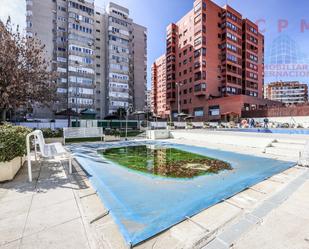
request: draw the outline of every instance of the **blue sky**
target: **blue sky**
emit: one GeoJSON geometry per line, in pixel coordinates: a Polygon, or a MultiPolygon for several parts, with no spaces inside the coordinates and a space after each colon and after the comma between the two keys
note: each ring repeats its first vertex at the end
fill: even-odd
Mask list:
{"type": "MultiPolygon", "coordinates": [[[[262,19],[261,25],[261,29],[266,29],[265,36],[265,60],[267,64],[271,54],[274,55],[270,50],[271,47],[275,48],[279,46],[278,44],[273,42],[277,37],[284,36],[295,41],[297,49],[301,53],[304,58],[309,55],[309,19],[308,15],[309,9],[309,4],[308,0],[296,0],[292,1],[272,0],[229,0],[228,3],[234,8],[248,18],[254,21],[262,19]],[[301,33],[301,21],[304,20],[308,23],[308,29],[301,33]],[[285,24],[286,20],[288,23],[288,27],[279,32],[278,27],[279,23],[285,24]]],[[[148,86],[150,86],[151,63],[165,51],[165,34],[166,26],[170,23],[178,20],[192,8],[193,4],[193,0],[115,0],[113,1],[130,9],[130,14],[134,21],[148,28],[148,86]]],[[[23,24],[25,13],[24,0],[1,0],[2,6],[0,9],[0,18],[2,19],[10,13],[14,22],[23,24]]],[[[266,83],[273,80],[298,80],[309,83],[308,77],[267,77],[265,80],[266,83]]],[[[96,4],[102,7],[106,5],[108,1],[100,0],[96,0],[96,4]]],[[[223,5],[228,1],[224,0],[214,0],[218,5],[223,5]]],[[[309,64],[309,60],[305,59],[306,63],[309,64]]]]}

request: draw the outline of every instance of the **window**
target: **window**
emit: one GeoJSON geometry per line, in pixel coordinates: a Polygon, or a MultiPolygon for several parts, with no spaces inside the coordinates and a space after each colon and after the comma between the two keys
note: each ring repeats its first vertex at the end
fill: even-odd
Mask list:
{"type": "Polygon", "coordinates": [[[248,36],[250,41],[256,44],[258,44],[258,40],[254,37],[250,35],[248,36]]]}
{"type": "Polygon", "coordinates": [[[93,80],[89,78],[79,77],[73,76],[69,76],[69,82],[72,83],[87,84],[93,84],[93,80]]]}
{"type": "Polygon", "coordinates": [[[255,62],[258,62],[258,57],[254,55],[250,54],[249,55],[249,59],[255,62]]]}
{"type": "Polygon", "coordinates": [[[206,56],[206,48],[202,48],[202,56],[206,56]]]}
{"type": "Polygon", "coordinates": [[[195,50],[194,53],[194,57],[196,58],[200,56],[200,50],[195,50]]]}
{"type": "Polygon", "coordinates": [[[63,52],[67,51],[66,50],[66,49],[62,47],[58,47],[57,50],[63,52]]]}
{"type": "Polygon", "coordinates": [[[216,106],[209,106],[209,115],[212,116],[219,116],[220,114],[220,108],[217,104],[216,106]]]}
{"type": "Polygon", "coordinates": [[[123,26],[126,27],[128,26],[128,23],[120,19],[114,17],[110,17],[109,21],[110,19],[110,21],[123,26]]]}
{"type": "Polygon", "coordinates": [[[196,13],[200,11],[202,6],[200,1],[194,8],[194,12],[196,13]]]}
{"type": "Polygon", "coordinates": [[[28,21],[26,23],[27,28],[31,28],[32,26],[32,22],[28,21]]]}
{"type": "Polygon", "coordinates": [[[194,24],[198,24],[202,19],[202,15],[200,14],[198,14],[194,19],[194,24]]]}
{"type": "Polygon", "coordinates": [[[78,52],[87,54],[92,55],[94,54],[92,53],[94,53],[92,49],[87,48],[75,45],[69,45],[69,50],[75,51],[78,52]]]}
{"type": "Polygon", "coordinates": [[[74,8],[77,9],[78,9],[89,14],[89,15],[94,14],[94,10],[92,9],[77,3],[70,1],[69,4],[69,6],[74,8]]]}
{"type": "Polygon", "coordinates": [[[57,88],[57,93],[67,93],[67,89],[63,88],[57,88]]]}
{"type": "Polygon", "coordinates": [[[199,38],[196,38],[194,42],[194,46],[197,46],[201,44],[202,42],[202,37],[197,37],[199,38]]]}
{"type": "Polygon", "coordinates": [[[196,92],[205,91],[206,89],[206,83],[199,83],[201,84],[196,84],[194,87],[194,91],[196,92]]]}
{"type": "Polygon", "coordinates": [[[204,115],[204,111],[203,107],[197,107],[199,108],[194,108],[194,116],[197,117],[203,117],[204,115]]]}
{"type": "Polygon", "coordinates": [[[226,13],[227,17],[228,17],[234,21],[237,22],[238,21],[238,17],[237,17],[233,14],[229,12],[226,13]]]}
{"type": "Polygon", "coordinates": [[[57,30],[65,32],[67,30],[63,27],[59,27],[58,25],[57,30]]]}
{"type": "Polygon", "coordinates": [[[57,61],[60,62],[65,62],[63,63],[67,62],[67,59],[63,57],[57,57],[57,61]]]}
{"type": "Polygon", "coordinates": [[[231,34],[232,33],[227,32],[227,37],[232,40],[235,41],[237,41],[237,37],[236,36],[231,34]]]}
{"type": "Polygon", "coordinates": [[[229,22],[227,22],[226,25],[227,27],[234,31],[238,31],[238,28],[236,26],[229,22]]]}
{"type": "Polygon", "coordinates": [[[227,43],[226,45],[228,49],[233,51],[236,52],[237,52],[237,47],[234,45],[227,43]]]}
{"type": "Polygon", "coordinates": [[[78,24],[70,23],[69,24],[69,28],[71,28],[81,32],[92,34],[92,29],[90,28],[85,27],[78,24]]]}
{"type": "Polygon", "coordinates": [[[78,22],[84,22],[89,24],[93,24],[94,22],[95,21],[91,18],[81,15],[80,15],[76,13],[70,12],[69,15],[69,17],[73,18],[78,22]]]}
{"type": "Polygon", "coordinates": [[[248,28],[252,33],[257,34],[258,34],[258,31],[254,28],[248,25],[248,28]]]}
{"type": "Polygon", "coordinates": [[[61,6],[58,6],[58,10],[65,12],[66,12],[66,8],[61,6]]]}
{"type": "Polygon", "coordinates": [[[57,72],[64,73],[68,72],[67,71],[67,69],[65,68],[58,67],[57,70],[57,72]]]}
{"type": "Polygon", "coordinates": [[[237,57],[233,55],[229,54],[227,54],[227,60],[234,62],[237,62],[237,57]]]}

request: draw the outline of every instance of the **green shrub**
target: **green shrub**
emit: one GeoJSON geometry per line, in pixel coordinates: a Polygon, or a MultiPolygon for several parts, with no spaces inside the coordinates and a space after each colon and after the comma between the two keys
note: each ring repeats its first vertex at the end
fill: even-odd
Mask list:
{"type": "Polygon", "coordinates": [[[0,162],[3,162],[10,161],[16,157],[20,157],[26,154],[26,138],[27,134],[31,132],[31,129],[25,127],[19,126],[13,126],[9,124],[3,124],[5,125],[0,125],[0,162]]]}
{"type": "Polygon", "coordinates": [[[44,128],[42,129],[41,129],[43,133],[44,138],[58,138],[63,136],[63,132],[62,129],[57,129],[53,130],[49,128],[44,128]]]}
{"type": "Polygon", "coordinates": [[[174,122],[169,121],[167,124],[169,126],[173,127],[174,126],[174,122]]]}

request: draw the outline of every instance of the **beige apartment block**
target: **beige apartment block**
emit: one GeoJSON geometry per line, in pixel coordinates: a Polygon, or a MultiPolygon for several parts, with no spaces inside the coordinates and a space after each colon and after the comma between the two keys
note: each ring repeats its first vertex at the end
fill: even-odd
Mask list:
{"type": "Polygon", "coordinates": [[[134,23],[129,17],[129,10],[114,3],[109,3],[107,9],[103,10],[95,6],[94,0],[70,0],[66,1],[60,0],[43,1],[39,0],[26,0],[27,12],[27,35],[37,37],[45,45],[46,57],[51,63],[50,69],[58,73],[57,86],[57,94],[60,100],[47,108],[37,105],[33,109],[32,117],[37,118],[54,118],[54,115],[69,108],[78,113],[85,111],[95,114],[97,118],[102,118],[117,111],[119,107],[127,108],[132,105],[134,109],[143,110],[146,104],[146,95],[147,29],[134,23]]]}

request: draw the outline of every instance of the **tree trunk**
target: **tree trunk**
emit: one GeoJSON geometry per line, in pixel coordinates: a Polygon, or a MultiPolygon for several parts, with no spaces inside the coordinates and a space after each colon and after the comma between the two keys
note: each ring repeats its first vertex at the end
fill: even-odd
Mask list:
{"type": "Polygon", "coordinates": [[[4,122],[6,121],[6,116],[7,110],[6,109],[2,109],[1,111],[0,109],[0,123],[1,121],[4,122]]]}

